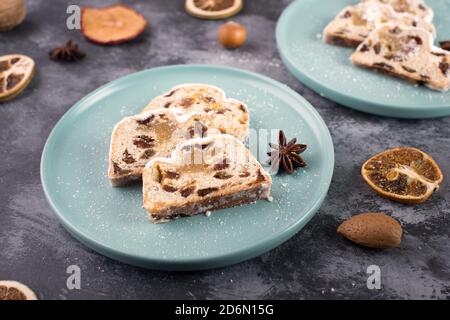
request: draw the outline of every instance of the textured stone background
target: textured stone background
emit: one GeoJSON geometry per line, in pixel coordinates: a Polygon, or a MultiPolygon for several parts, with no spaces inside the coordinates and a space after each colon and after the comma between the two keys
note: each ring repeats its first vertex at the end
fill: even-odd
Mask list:
{"type": "Polygon", "coordinates": [[[290,0],[247,0],[245,11],[233,19],[246,25],[251,35],[248,44],[240,50],[225,51],[214,41],[219,22],[201,21],[185,15],[182,0],[122,1],[137,8],[149,19],[150,27],[140,39],[129,44],[113,47],[100,47],[87,42],[78,31],[65,30],[66,9],[68,4],[75,3],[90,5],[112,4],[115,0],[103,1],[29,0],[28,5],[29,13],[24,24],[12,32],[0,34],[0,54],[15,53],[27,54],[37,61],[38,73],[28,89],[16,101],[0,104],[0,278],[20,280],[30,285],[44,299],[162,298],[169,299],[274,298],[278,299],[337,298],[379,299],[384,298],[450,298],[449,187],[448,180],[443,183],[441,190],[421,206],[405,206],[376,197],[362,181],[359,172],[361,163],[369,156],[388,147],[401,145],[416,146],[430,153],[441,166],[446,176],[450,177],[450,118],[424,121],[410,121],[381,118],[349,110],[324,99],[299,83],[281,63],[275,44],[274,31],[277,19],[290,0]],[[233,66],[262,73],[289,85],[312,103],[324,118],[332,134],[336,151],[335,173],[329,194],[322,208],[306,228],[280,247],[258,258],[230,267],[211,271],[187,273],[169,273],[144,270],[110,260],[86,248],[70,236],[60,225],[46,201],[40,184],[39,169],[41,152],[48,135],[59,118],[78,100],[99,86],[124,75],[164,64],[209,63],[233,66]],[[390,251],[374,251],[355,246],[338,236],[335,231],[340,222],[352,214],[370,210],[380,210],[391,213],[402,222],[405,233],[401,247],[390,251]],[[47,51],[72,37],[89,55],[79,64],[59,64],[48,60],[47,51]],[[66,290],[66,266],[78,264],[82,270],[82,290],[66,290]],[[370,291],[366,287],[366,268],[373,264],[380,265],[382,272],[382,289],[370,291]]]}

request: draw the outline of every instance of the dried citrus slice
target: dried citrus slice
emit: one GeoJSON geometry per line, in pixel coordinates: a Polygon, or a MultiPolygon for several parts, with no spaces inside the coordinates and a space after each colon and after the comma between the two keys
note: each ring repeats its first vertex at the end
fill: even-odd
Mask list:
{"type": "Polygon", "coordinates": [[[31,80],[35,72],[35,64],[34,60],[27,56],[16,54],[10,55],[0,56],[0,102],[12,99],[22,92],[27,86],[31,80]]]}
{"type": "Polygon", "coordinates": [[[405,147],[403,148],[396,148],[387,150],[374,156],[365,162],[362,167],[361,172],[364,179],[375,192],[382,196],[398,202],[412,204],[421,203],[427,200],[435,190],[437,190],[443,179],[442,173],[436,162],[427,154],[418,149],[414,148],[405,147]]]}
{"type": "Polygon", "coordinates": [[[82,7],[81,28],[83,33],[86,38],[95,43],[105,45],[113,45],[129,41],[135,39],[144,31],[148,24],[147,20],[137,11],[125,5],[115,5],[107,7],[101,8],[82,7]]]}
{"type": "Polygon", "coordinates": [[[243,4],[243,0],[186,0],[185,5],[186,11],[191,15],[199,18],[208,19],[221,19],[229,17],[234,15],[241,11],[243,4]]]}
{"type": "Polygon", "coordinates": [[[36,294],[28,287],[23,284],[16,281],[0,281],[0,300],[37,300],[36,294]]]}

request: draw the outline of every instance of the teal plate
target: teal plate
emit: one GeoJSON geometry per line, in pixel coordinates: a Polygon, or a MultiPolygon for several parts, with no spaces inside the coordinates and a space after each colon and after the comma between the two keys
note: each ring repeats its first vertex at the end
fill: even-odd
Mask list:
{"type": "MultiPolygon", "coordinates": [[[[192,270],[212,268],[236,263],[259,255],[277,246],[298,232],[313,216],[325,198],[332,176],[334,164],[334,154],[332,142],[328,129],[319,115],[307,101],[286,86],[266,77],[254,73],[225,67],[201,65],[179,65],[152,69],[129,75],[105,85],[81,100],[66,113],[52,131],[44,148],[41,164],[41,180],[48,200],[64,227],[84,244],[104,255],[129,264],[156,269],[169,270],[192,270]],[[309,145],[303,156],[309,165],[292,175],[274,175],[273,190],[273,202],[261,201],[255,204],[218,211],[209,216],[200,216],[179,219],[165,224],[151,224],[142,205],[141,185],[128,188],[111,188],[106,175],[110,137],[114,125],[124,117],[138,113],[151,99],[165,92],[175,85],[192,82],[213,84],[223,88],[229,96],[246,102],[250,110],[252,128],[259,131],[282,128],[288,137],[297,136],[302,143],[309,145]]],[[[257,153],[264,153],[265,146],[257,153]]]]}
{"type": "MultiPolygon", "coordinates": [[[[278,22],[276,30],[276,36],[278,48],[283,61],[289,70],[303,83],[318,93],[334,101],[357,110],[383,116],[403,118],[428,118],[446,116],[450,115],[450,91],[445,93],[434,91],[425,87],[415,86],[405,81],[393,78],[368,70],[356,67],[351,64],[350,55],[354,50],[325,44],[322,39],[322,32],[325,27],[346,5],[359,3],[355,0],[296,0],[285,9],[278,22]]],[[[448,13],[450,6],[450,0],[426,0],[435,12],[434,22],[437,29],[438,40],[450,40],[450,17],[448,13]]]]}

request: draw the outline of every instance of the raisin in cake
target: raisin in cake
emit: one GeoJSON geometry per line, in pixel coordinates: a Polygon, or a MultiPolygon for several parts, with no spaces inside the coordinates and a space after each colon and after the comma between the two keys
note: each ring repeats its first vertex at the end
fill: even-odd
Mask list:
{"type": "Polygon", "coordinates": [[[348,6],[344,8],[328,26],[324,29],[324,39],[327,44],[339,45],[349,47],[357,47],[360,43],[364,41],[372,30],[381,25],[388,22],[403,25],[423,28],[435,35],[435,29],[433,24],[420,18],[414,16],[408,13],[398,13],[389,5],[378,2],[367,2],[352,6],[348,6]]]}
{"type": "Polygon", "coordinates": [[[160,156],[169,156],[178,144],[195,137],[211,134],[215,135],[220,133],[216,128],[208,128],[205,123],[210,121],[209,116],[203,113],[192,112],[183,115],[179,115],[168,109],[155,109],[139,115],[128,117],[119,122],[115,127],[112,134],[109,158],[109,165],[108,176],[113,186],[122,186],[141,179],[143,169],[145,165],[150,159],[160,156]]]}
{"type": "Polygon", "coordinates": [[[353,54],[351,59],[354,64],[364,67],[379,70],[385,73],[417,83],[426,85],[431,88],[438,90],[445,91],[449,89],[450,83],[450,52],[439,48],[433,45],[433,38],[430,33],[423,29],[398,26],[394,25],[386,25],[373,31],[369,36],[357,49],[353,54]]]}
{"type": "Polygon", "coordinates": [[[415,16],[423,19],[429,22],[432,22],[434,14],[432,9],[428,6],[427,6],[423,0],[362,0],[362,2],[376,2],[386,4],[391,6],[396,12],[403,13],[409,13],[415,16]]]}
{"type": "Polygon", "coordinates": [[[193,139],[177,146],[170,158],[153,158],[146,166],[143,173],[143,185],[144,207],[149,213],[150,220],[154,222],[165,222],[178,217],[195,215],[213,210],[251,203],[261,199],[270,199],[271,177],[242,143],[231,135],[218,135],[212,137],[193,139]]]}
{"type": "Polygon", "coordinates": [[[224,91],[216,87],[203,84],[185,84],[173,88],[168,92],[152,100],[144,110],[145,111],[157,108],[163,108],[174,109],[178,112],[202,111],[208,114],[212,120],[212,124],[223,133],[230,134],[244,142],[247,140],[249,131],[249,115],[247,107],[243,102],[230,98],[226,98],[224,91]]]}

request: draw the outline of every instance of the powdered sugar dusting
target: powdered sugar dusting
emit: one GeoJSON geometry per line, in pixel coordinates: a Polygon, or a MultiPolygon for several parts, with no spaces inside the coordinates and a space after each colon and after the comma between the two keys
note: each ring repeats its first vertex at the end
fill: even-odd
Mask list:
{"type": "MultiPolygon", "coordinates": [[[[430,106],[444,108],[450,106],[450,92],[438,92],[422,86],[418,87],[407,82],[368,70],[353,66],[349,58],[354,50],[326,44],[319,35],[332,17],[318,17],[318,15],[325,15],[325,13],[317,14],[306,14],[305,10],[300,16],[290,20],[290,27],[298,32],[282,35],[288,39],[285,46],[281,48],[283,54],[303,76],[314,81],[324,87],[348,96],[375,104],[388,105],[401,109],[421,110],[430,106]]],[[[438,37],[441,30],[438,25],[438,37]]],[[[445,30],[440,35],[445,36],[445,30]]]]}
{"type": "MultiPolygon", "coordinates": [[[[67,219],[77,226],[85,235],[120,251],[142,256],[177,259],[203,257],[213,254],[224,254],[261,241],[284,230],[303,217],[314,204],[316,200],[326,189],[327,179],[323,176],[322,137],[318,136],[310,114],[302,106],[302,102],[285,93],[282,88],[252,77],[242,78],[230,71],[219,77],[214,69],[200,69],[195,73],[199,81],[223,88],[229,97],[241,100],[248,105],[252,129],[278,130],[283,129],[288,137],[295,137],[310,147],[302,154],[309,166],[300,169],[292,175],[281,174],[273,177],[272,195],[273,201],[259,201],[255,204],[213,212],[209,217],[201,216],[179,219],[163,225],[156,225],[149,222],[146,211],[142,207],[142,193],[140,185],[126,188],[111,188],[107,176],[109,140],[114,125],[122,118],[123,114],[136,113],[145,105],[139,92],[145,91],[149,100],[177,84],[170,81],[159,82],[157,87],[147,85],[151,76],[144,82],[136,80],[125,96],[119,91],[101,99],[81,113],[58,142],[58,152],[61,156],[54,169],[55,194],[67,219]],[[127,111],[123,106],[129,106],[127,111]],[[296,109],[302,110],[300,114],[296,109]]],[[[181,70],[179,78],[193,79],[188,70],[181,70]]],[[[259,155],[264,155],[267,146],[265,141],[260,147],[259,155]]],[[[259,160],[263,162],[267,161],[261,156],[259,160]]]]}

